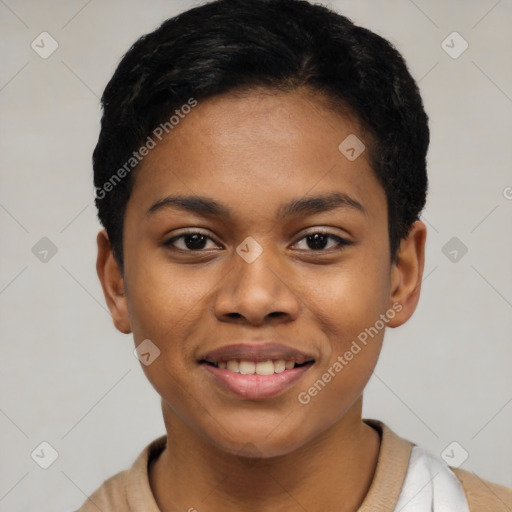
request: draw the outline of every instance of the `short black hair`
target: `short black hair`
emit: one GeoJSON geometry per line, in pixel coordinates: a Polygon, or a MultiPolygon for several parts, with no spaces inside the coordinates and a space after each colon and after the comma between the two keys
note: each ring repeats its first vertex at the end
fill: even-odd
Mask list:
{"type": "Polygon", "coordinates": [[[93,154],[94,181],[99,220],[107,231],[116,260],[123,270],[123,232],[125,211],[134,183],[133,169],[138,167],[133,153],[143,145],[156,126],[164,122],[182,105],[226,93],[254,88],[289,91],[305,86],[329,98],[332,103],[349,109],[372,141],[369,148],[370,164],[387,197],[390,256],[394,260],[402,238],[406,237],[425,205],[427,189],[426,155],[429,143],[428,120],[418,88],[399,52],[387,40],[367,29],[355,25],[351,20],[321,5],[314,5],[304,0],[216,0],[191,9],[165,21],[154,31],[139,38],[123,57],[102,95],[103,113],[99,138],[93,154]]]}

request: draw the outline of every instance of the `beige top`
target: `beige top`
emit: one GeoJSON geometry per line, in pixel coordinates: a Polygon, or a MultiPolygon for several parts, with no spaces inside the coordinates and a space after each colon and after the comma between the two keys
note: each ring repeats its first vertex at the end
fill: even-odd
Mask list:
{"type": "MultiPolygon", "coordinates": [[[[163,435],[146,446],[130,468],[111,477],[103,483],[101,487],[91,495],[77,512],[151,512],[161,512],[156,503],[150,487],[148,473],[148,464],[162,452],[166,444],[166,435],[163,435]]],[[[408,468],[410,455],[414,444],[398,436],[383,423],[377,420],[365,419],[363,421],[375,429],[381,437],[380,450],[374,477],[367,495],[357,512],[392,512],[396,506],[408,468]]],[[[451,468],[463,485],[471,512],[512,512],[512,490],[485,480],[465,470],[451,468]]]]}

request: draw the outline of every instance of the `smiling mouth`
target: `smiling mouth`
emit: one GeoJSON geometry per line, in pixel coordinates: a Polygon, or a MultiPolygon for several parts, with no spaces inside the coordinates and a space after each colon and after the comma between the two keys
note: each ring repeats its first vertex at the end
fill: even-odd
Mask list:
{"type": "Polygon", "coordinates": [[[214,362],[206,360],[201,360],[199,364],[205,364],[222,370],[226,370],[233,373],[238,373],[244,375],[257,375],[264,376],[278,374],[296,368],[310,366],[314,364],[315,360],[313,359],[301,363],[292,360],[276,359],[277,360],[268,359],[263,361],[237,360],[231,360],[214,362]]]}
{"type": "Polygon", "coordinates": [[[287,359],[268,359],[261,356],[252,356],[257,360],[241,359],[225,359],[221,358],[213,360],[201,359],[199,366],[206,370],[207,374],[224,392],[249,400],[265,400],[282,394],[297,384],[309,371],[315,365],[315,360],[298,354],[294,360],[289,355],[287,359]]]}

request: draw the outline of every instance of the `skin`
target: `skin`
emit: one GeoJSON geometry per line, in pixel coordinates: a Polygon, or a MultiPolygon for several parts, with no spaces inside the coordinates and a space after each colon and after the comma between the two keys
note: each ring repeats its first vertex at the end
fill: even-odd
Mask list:
{"type": "Polygon", "coordinates": [[[390,262],[386,197],[369,164],[366,152],[351,162],[337,148],[350,133],[366,141],[355,120],[329,109],[321,97],[309,90],[278,93],[252,90],[244,94],[218,96],[202,102],[142,161],[126,211],[123,246],[125,265],[124,276],[114,258],[106,232],[99,232],[97,270],[116,329],[133,334],[136,346],[148,337],[162,352],[152,364],[141,367],[160,396],[169,444],[149,470],[150,484],[161,511],[196,509],[200,512],[224,510],[267,511],[356,511],[367,493],[375,471],[380,445],[379,433],[361,421],[363,391],[378,360],[384,334],[384,328],[305,406],[298,401],[298,392],[307,391],[349,348],[353,340],[397,303],[402,307],[386,325],[395,328],[408,320],[417,306],[423,273],[426,226],[417,220],[407,238],[402,240],[395,264],[390,262]],[[197,360],[205,351],[255,338],[274,339],[314,355],[315,362],[298,383],[280,395],[263,400],[245,400],[218,387],[197,360]],[[348,207],[276,220],[277,207],[288,201],[335,191],[348,195],[363,205],[365,212],[348,207]],[[145,214],[155,202],[171,194],[208,196],[233,210],[233,218],[223,219],[174,208],[163,208],[151,215],[145,214]],[[169,247],[164,242],[183,233],[184,228],[194,228],[210,237],[194,252],[182,237],[169,247]],[[257,240],[264,252],[249,264],[235,250],[248,235],[257,240]],[[305,236],[322,230],[353,243],[339,248],[336,239],[328,238],[319,250],[305,236]]]}

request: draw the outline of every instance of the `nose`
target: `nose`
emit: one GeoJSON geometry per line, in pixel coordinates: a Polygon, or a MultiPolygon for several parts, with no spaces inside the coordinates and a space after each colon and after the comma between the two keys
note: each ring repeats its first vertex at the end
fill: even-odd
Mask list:
{"type": "Polygon", "coordinates": [[[225,276],[217,293],[214,297],[214,312],[219,321],[260,325],[266,323],[277,323],[290,322],[296,319],[301,309],[301,302],[296,287],[297,280],[301,278],[296,271],[284,265],[276,254],[266,247],[261,254],[252,262],[246,261],[235,252],[233,256],[234,261],[232,270],[225,276]]]}

